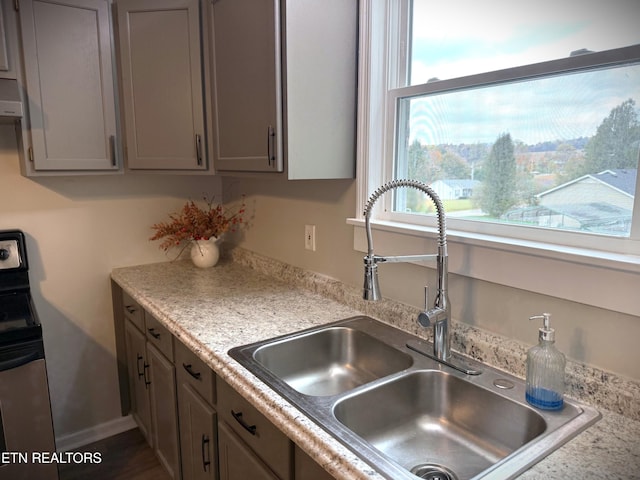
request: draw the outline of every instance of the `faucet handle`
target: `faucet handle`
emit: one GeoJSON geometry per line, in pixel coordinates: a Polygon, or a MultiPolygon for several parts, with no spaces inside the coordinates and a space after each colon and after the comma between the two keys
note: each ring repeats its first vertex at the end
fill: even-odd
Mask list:
{"type": "Polygon", "coordinates": [[[425,284],[424,289],[424,310],[418,314],[418,322],[421,326],[426,327],[431,326],[431,319],[429,315],[429,286],[425,284]]]}
{"type": "Polygon", "coordinates": [[[424,287],[424,309],[425,311],[429,309],[429,287],[430,286],[426,285],[424,287]]]}

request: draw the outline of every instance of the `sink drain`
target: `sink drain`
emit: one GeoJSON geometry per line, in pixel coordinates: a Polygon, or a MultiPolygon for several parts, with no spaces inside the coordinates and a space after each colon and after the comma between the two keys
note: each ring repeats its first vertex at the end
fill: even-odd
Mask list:
{"type": "Polygon", "coordinates": [[[424,464],[420,464],[416,466],[411,469],[411,473],[419,478],[423,479],[432,480],[457,480],[456,475],[452,471],[447,468],[437,464],[431,463],[424,464]]]}

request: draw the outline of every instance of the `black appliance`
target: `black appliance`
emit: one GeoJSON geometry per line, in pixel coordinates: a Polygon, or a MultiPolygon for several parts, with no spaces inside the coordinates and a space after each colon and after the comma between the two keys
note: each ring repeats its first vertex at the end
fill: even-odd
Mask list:
{"type": "Polygon", "coordinates": [[[0,480],[58,480],[57,463],[49,461],[55,448],[41,325],[31,295],[25,236],[20,230],[0,230],[0,480]]]}

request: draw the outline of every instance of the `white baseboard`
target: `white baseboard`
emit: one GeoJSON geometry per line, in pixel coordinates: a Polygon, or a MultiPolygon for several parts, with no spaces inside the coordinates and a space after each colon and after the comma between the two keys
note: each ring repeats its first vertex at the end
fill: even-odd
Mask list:
{"type": "Polygon", "coordinates": [[[58,452],[70,451],[89,444],[103,439],[129,430],[138,427],[132,417],[129,415],[124,417],[120,417],[110,421],[97,425],[93,427],[68,434],[56,437],[56,446],[58,452]]]}

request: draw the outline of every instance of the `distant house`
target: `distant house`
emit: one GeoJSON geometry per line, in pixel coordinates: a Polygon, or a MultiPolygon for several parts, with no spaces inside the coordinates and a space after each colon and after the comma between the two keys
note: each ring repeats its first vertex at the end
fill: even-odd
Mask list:
{"type": "Polygon", "coordinates": [[[625,209],[632,210],[636,185],[637,169],[613,169],[594,174],[588,174],[566,183],[545,191],[537,195],[538,204],[546,206],[568,204],[585,204],[595,202],[610,204],[625,209]]]}
{"type": "Polygon", "coordinates": [[[503,217],[510,221],[556,228],[571,229],[622,235],[628,235],[630,230],[637,176],[637,169],[611,169],[595,174],[586,175],[543,192],[536,196],[538,205],[515,209],[506,213],[503,217]]]}
{"type": "Polygon", "coordinates": [[[442,200],[452,200],[470,198],[473,196],[474,189],[480,185],[480,182],[476,180],[466,179],[446,179],[444,180],[438,180],[430,184],[431,187],[442,200]]]}

